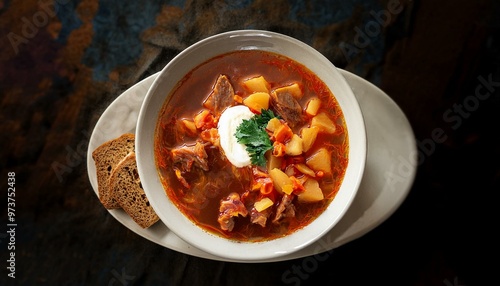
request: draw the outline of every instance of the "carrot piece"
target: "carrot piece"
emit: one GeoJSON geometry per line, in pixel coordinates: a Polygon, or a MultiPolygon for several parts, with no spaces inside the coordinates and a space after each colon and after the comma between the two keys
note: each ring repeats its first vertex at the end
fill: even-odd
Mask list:
{"type": "Polygon", "coordinates": [[[289,126],[287,125],[289,124],[283,124],[277,128],[274,132],[272,138],[270,139],[278,142],[283,143],[284,143],[291,138],[292,138],[293,134],[293,132],[289,126]]]}
{"type": "Polygon", "coordinates": [[[286,153],[286,148],[285,144],[284,144],[280,142],[276,141],[273,143],[273,147],[272,156],[279,157],[283,157],[286,153]]]}

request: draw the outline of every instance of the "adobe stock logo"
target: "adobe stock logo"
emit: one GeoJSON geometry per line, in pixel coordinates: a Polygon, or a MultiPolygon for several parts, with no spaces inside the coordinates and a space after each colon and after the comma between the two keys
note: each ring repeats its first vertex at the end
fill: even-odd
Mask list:
{"type": "MultiPolygon", "coordinates": [[[[455,103],[449,108],[444,111],[442,115],[442,119],[445,123],[450,124],[450,127],[453,131],[458,129],[462,126],[466,119],[470,118],[475,111],[491,97],[500,85],[500,81],[495,81],[492,73],[485,77],[482,74],[477,77],[478,83],[473,94],[467,96],[460,102],[455,103]]],[[[428,157],[432,156],[436,151],[437,145],[443,143],[449,139],[449,135],[442,127],[436,127],[430,132],[430,136],[421,140],[417,140],[417,147],[416,154],[412,154],[407,158],[400,156],[398,159],[398,167],[393,171],[387,172],[384,176],[388,184],[392,189],[399,182],[403,182],[408,178],[411,173],[411,165],[422,165],[428,157]]]]}
{"type": "MultiPolygon", "coordinates": [[[[493,74],[489,74],[486,78],[481,75],[477,77],[478,83],[473,94],[467,96],[459,103],[455,103],[443,113],[442,118],[444,122],[451,124],[451,130],[458,130],[463,124],[464,120],[469,118],[474,112],[478,110],[482,102],[484,102],[491,97],[491,96],[500,85],[500,81],[495,81],[493,78],[493,74]]],[[[429,156],[434,153],[436,147],[436,143],[442,143],[449,138],[444,129],[438,127],[432,130],[430,138],[426,138],[418,142],[419,155],[418,160],[419,164],[423,163],[425,156],[429,156]]]]}
{"type": "Polygon", "coordinates": [[[55,3],[62,5],[68,4],[69,0],[58,0],[52,1],[50,0],[38,1],[39,10],[32,15],[31,20],[26,17],[21,17],[22,26],[21,29],[21,35],[11,32],[7,36],[8,39],[16,55],[19,53],[19,45],[24,44],[28,44],[30,39],[33,39],[38,33],[40,29],[48,25],[50,19],[56,17],[56,12],[55,3]]]}
{"type": "Polygon", "coordinates": [[[363,49],[367,48],[371,44],[372,40],[377,37],[382,33],[382,29],[389,25],[391,22],[393,17],[397,15],[402,12],[404,8],[399,0],[390,0],[387,5],[387,9],[383,10],[377,12],[372,10],[368,13],[373,17],[374,20],[369,21],[364,25],[363,29],[356,27],[354,28],[355,34],[353,41],[354,45],[344,42],[340,42],[339,46],[343,53],[346,59],[349,61],[363,49]]]}
{"type": "Polygon", "coordinates": [[[283,272],[281,278],[283,283],[287,284],[291,284],[299,286],[303,282],[310,278],[319,268],[321,263],[329,259],[332,254],[333,254],[334,250],[332,247],[334,245],[335,237],[330,233],[319,239],[313,251],[316,254],[303,258],[299,264],[294,264],[287,270],[283,272]]]}

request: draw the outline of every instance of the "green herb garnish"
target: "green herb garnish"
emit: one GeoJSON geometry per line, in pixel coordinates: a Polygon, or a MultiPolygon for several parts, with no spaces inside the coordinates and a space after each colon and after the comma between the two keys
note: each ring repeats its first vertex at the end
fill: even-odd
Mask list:
{"type": "Polygon", "coordinates": [[[245,145],[246,149],[250,156],[252,164],[261,166],[265,166],[266,162],[265,153],[273,147],[268,134],[265,129],[268,123],[272,118],[276,117],[272,111],[263,109],[260,115],[256,115],[249,119],[248,120],[244,119],[241,124],[237,127],[235,135],[237,142],[245,145]]]}

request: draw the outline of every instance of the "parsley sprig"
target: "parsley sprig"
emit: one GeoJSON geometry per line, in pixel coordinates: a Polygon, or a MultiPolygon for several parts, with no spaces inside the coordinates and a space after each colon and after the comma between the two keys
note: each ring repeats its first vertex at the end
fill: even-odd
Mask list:
{"type": "Polygon", "coordinates": [[[264,166],[266,163],[265,153],[272,148],[272,143],[265,129],[268,123],[272,118],[276,117],[272,111],[263,109],[260,114],[254,116],[248,120],[244,119],[241,124],[237,127],[235,135],[237,142],[245,145],[251,159],[251,163],[255,165],[264,166]]]}

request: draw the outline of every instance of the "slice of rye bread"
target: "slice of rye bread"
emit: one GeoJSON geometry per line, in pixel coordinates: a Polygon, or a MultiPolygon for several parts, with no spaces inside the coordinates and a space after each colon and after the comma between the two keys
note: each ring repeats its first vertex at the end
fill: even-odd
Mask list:
{"type": "Polygon", "coordinates": [[[144,191],[138,174],[135,153],[131,152],[114,168],[111,174],[109,185],[114,196],[125,211],[135,222],[143,228],[148,228],[159,220],[159,218],[150,204],[148,199],[144,191]]]}
{"type": "Polygon", "coordinates": [[[109,188],[109,179],[114,168],[117,164],[131,152],[135,151],[135,135],[131,133],[126,133],[114,139],[107,141],[94,150],[92,154],[93,160],[95,161],[97,178],[99,199],[106,209],[116,209],[121,207],[118,202],[112,195],[109,188]]]}

